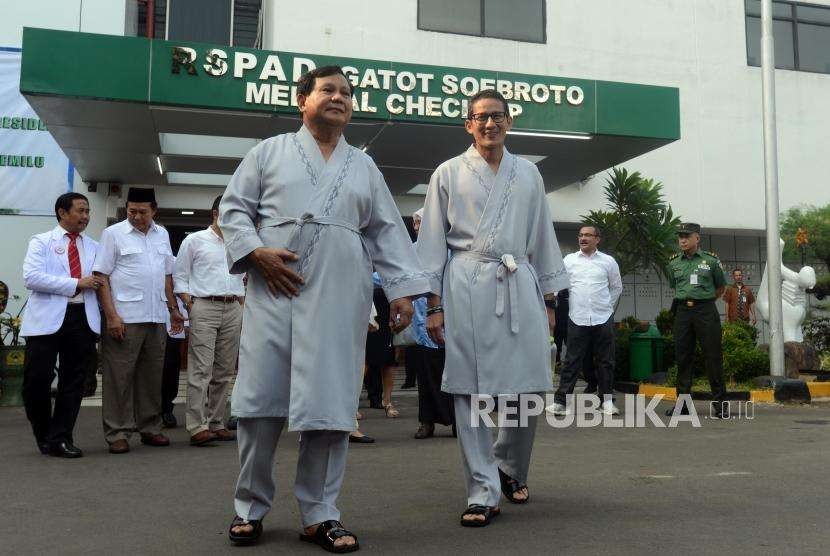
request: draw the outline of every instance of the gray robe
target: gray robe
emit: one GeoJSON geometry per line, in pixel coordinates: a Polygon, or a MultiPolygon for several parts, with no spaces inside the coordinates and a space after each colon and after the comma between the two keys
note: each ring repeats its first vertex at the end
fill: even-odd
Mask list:
{"type": "Polygon", "coordinates": [[[289,430],[354,430],[362,374],[367,327],[366,316],[371,309],[373,287],[371,276],[374,267],[384,280],[384,289],[389,300],[428,292],[428,282],[421,269],[405,227],[381,173],[368,155],[348,145],[342,136],[327,163],[309,131],[304,126],[297,132],[269,138],[252,149],[244,158],[230,182],[220,205],[220,221],[232,274],[249,271],[240,350],[239,371],[232,396],[232,414],[241,417],[288,417],[289,430]],[[292,266],[306,279],[298,297],[272,296],[259,272],[251,268],[245,256],[260,246],[289,248],[300,257],[292,266]]]}
{"type": "Polygon", "coordinates": [[[444,163],[436,169],[430,181],[417,246],[419,257],[430,279],[431,291],[442,296],[445,324],[446,358],[442,389],[453,394],[504,394],[542,392],[552,389],[549,334],[543,296],[568,287],[569,281],[550,217],[542,178],[535,164],[505,151],[496,176],[472,145],[465,153],[444,163]],[[448,261],[448,247],[452,253],[448,261]]]}

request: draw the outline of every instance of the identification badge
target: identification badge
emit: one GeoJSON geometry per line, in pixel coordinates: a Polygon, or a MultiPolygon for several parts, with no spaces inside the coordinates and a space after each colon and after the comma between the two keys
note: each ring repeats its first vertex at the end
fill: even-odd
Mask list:
{"type": "Polygon", "coordinates": [[[695,273],[690,275],[690,284],[693,285],[698,285],[698,274],[695,273]]]}
{"type": "Polygon", "coordinates": [[[55,253],[60,255],[65,253],[65,249],[62,247],[59,246],[55,248],[55,253]]]}

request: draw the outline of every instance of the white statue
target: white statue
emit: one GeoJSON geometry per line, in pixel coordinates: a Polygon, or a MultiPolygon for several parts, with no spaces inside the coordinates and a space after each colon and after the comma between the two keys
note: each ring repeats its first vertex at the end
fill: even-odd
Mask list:
{"type": "MultiPolygon", "coordinates": [[[[807,315],[807,298],[805,290],[813,287],[816,283],[816,273],[812,267],[806,266],[800,269],[797,273],[784,266],[780,260],[782,282],[781,286],[783,314],[783,333],[785,342],[804,342],[801,325],[807,315]]],[[[757,307],[764,321],[769,322],[768,272],[765,266],[757,300],[757,307]]],[[[782,254],[785,241],[780,240],[782,254]]]]}

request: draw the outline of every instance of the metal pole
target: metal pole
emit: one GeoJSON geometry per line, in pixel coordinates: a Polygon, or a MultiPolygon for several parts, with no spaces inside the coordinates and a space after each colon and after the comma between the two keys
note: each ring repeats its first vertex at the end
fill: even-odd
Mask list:
{"type": "Polygon", "coordinates": [[[772,21],[772,0],[762,0],[761,37],[762,65],[762,83],[764,146],[764,159],[766,194],[766,234],[770,339],[770,371],[772,376],[784,376],[784,352],[781,283],[781,259],[780,246],[776,114],[775,109],[775,76],[774,45],[772,21]]]}

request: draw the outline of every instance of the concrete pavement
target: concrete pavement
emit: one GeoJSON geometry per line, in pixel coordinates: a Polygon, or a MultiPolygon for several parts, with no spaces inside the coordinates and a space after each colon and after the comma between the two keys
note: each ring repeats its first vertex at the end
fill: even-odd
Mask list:
{"type": "MultiPolygon", "coordinates": [[[[465,502],[457,445],[448,428],[438,427],[438,438],[418,441],[411,438],[417,427],[415,397],[400,396],[401,419],[386,419],[382,411],[365,409],[361,429],[379,439],[375,445],[351,445],[347,474],[340,502],[344,524],[359,536],[363,553],[442,554],[636,554],[660,552],[670,554],[827,554],[830,532],[826,519],[830,477],[830,406],[792,407],[757,407],[753,421],[703,422],[703,428],[654,429],[554,429],[540,422],[530,479],[531,503],[521,507],[504,502],[502,515],[487,529],[462,528],[457,523],[465,502]]],[[[229,546],[225,528],[233,515],[232,495],[237,469],[235,443],[217,443],[216,447],[192,448],[182,427],[169,432],[174,444],[167,448],[143,447],[133,438],[133,452],[120,456],[108,455],[101,432],[100,407],[83,407],[76,432],[76,443],[87,455],[79,460],[62,460],[38,454],[22,409],[0,407],[0,554],[190,554],[271,553],[322,554],[321,548],[298,542],[298,514],[291,490],[297,453],[297,434],[285,434],[278,450],[277,497],[260,545],[243,549],[229,546]]]]}

